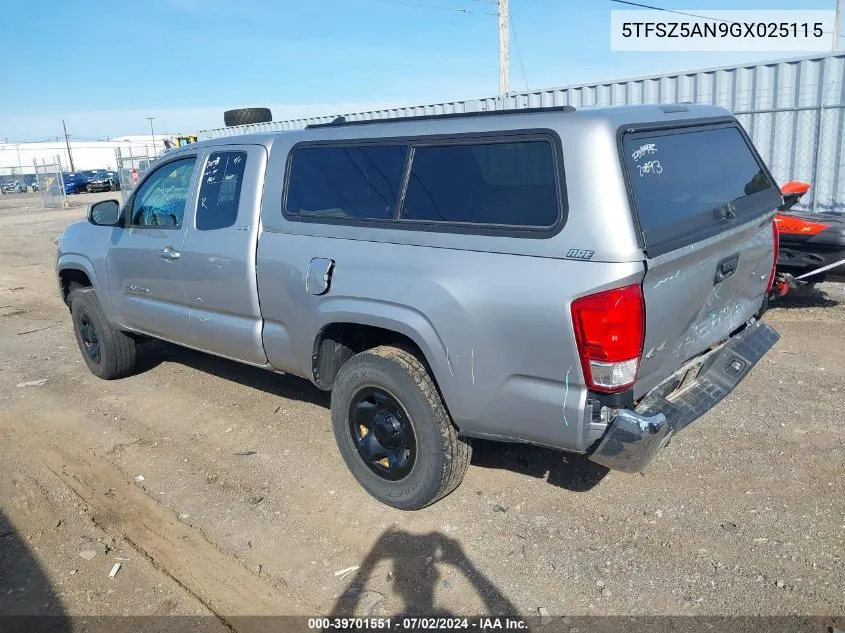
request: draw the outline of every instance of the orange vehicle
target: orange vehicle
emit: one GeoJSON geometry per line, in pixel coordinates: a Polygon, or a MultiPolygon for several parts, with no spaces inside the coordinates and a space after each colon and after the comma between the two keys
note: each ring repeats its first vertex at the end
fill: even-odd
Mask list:
{"type": "Polygon", "coordinates": [[[784,203],[775,219],[779,237],[779,248],[777,262],[778,277],[775,286],[776,294],[783,295],[796,280],[811,283],[827,280],[845,282],[845,214],[830,212],[815,213],[791,210],[810,189],[810,184],[792,180],[781,187],[784,203]]]}

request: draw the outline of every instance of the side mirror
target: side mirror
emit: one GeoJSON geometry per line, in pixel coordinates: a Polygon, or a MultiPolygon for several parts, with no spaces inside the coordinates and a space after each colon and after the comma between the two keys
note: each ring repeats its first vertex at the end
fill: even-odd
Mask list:
{"type": "Polygon", "coordinates": [[[88,221],[93,224],[99,226],[116,226],[120,219],[120,203],[116,200],[105,200],[89,205],[88,210],[88,221]]]}

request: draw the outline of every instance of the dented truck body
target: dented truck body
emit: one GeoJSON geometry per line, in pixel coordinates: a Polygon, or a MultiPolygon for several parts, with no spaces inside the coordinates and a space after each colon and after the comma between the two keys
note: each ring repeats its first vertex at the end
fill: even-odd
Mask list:
{"type": "Polygon", "coordinates": [[[67,299],[69,270],[85,272],[109,322],[121,331],[154,337],[273,370],[305,377],[329,390],[341,364],[364,345],[331,334],[341,330],[360,340],[374,330],[410,346],[424,361],[460,436],[532,443],[591,455],[599,463],[629,471],[642,470],[671,435],[724,398],[778,338],[759,318],[771,280],[775,254],[772,220],[781,198],[773,179],[734,117],[719,107],[684,105],[504,113],[320,126],[305,130],[214,139],[171,151],[161,164],[187,164],[184,199],[153,222],[137,215],[138,201],[155,169],[138,186],[114,226],[96,226],[91,222],[71,225],[59,241],[58,274],[67,299]],[[234,214],[232,222],[207,222],[208,190],[221,156],[246,160],[227,196],[214,190],[216,208],[234,214]]]}

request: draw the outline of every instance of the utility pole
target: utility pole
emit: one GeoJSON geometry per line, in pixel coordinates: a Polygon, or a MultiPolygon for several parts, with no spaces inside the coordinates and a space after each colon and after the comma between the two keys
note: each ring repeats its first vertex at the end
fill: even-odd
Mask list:
{"type": "Polygon", "coordinates": [[[146,117],[150,122],[150,126],[152,138],[153,151],[154,155],[156,154],[155,143],[155,136],[153,126],[153,120],[156,118],[151,116],[150,117],[146,117]]]}
{"type": "Polygon", "coordinates": [[[66,126],[64,118],[62,122],[63,123],[63,127],[66,144],[70,166],[71,172],[74,172],[75,170],[72,154],[67,131],[66,126]]]}
{"type": "Polygon", "coordinates": [[[499,48],[499,90],[500,94],[505,95],[510,91],[509,70],[509,28],[510,24],[509,13],[509,0],[498,0],[497,4],[498,8],[498,26],[499,48]]]}
{"type": "Polygon", "coordinates": [[[840,49],[840,45],[839,41],[840,35],[840,27],[842,20],[844,0],[837,0],[835,18],[833,32],[832,51],[836,51],[840,49]]]}

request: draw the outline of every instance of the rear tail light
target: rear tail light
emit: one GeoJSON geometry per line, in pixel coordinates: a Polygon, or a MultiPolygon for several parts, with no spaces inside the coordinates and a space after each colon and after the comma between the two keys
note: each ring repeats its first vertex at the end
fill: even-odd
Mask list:
{"type": "Polygon", "coordinates": [[[767,295],[771,291],[774,284],[779,251],[779,234],[777,222],[773,220],[772,225],[773,241],[774,251],[772,267],[766,291],[767,295]]]}
{"type": "Polygon", "coordinates": [[[573,301],[571,307],[572,317],[579,354],[587,386],[593,390],[612,393],[622,391],[632,386],[636,380],[644,341],[644,301],[641,287],[637,284],[613,289],[586,296],[573,301]]]}

